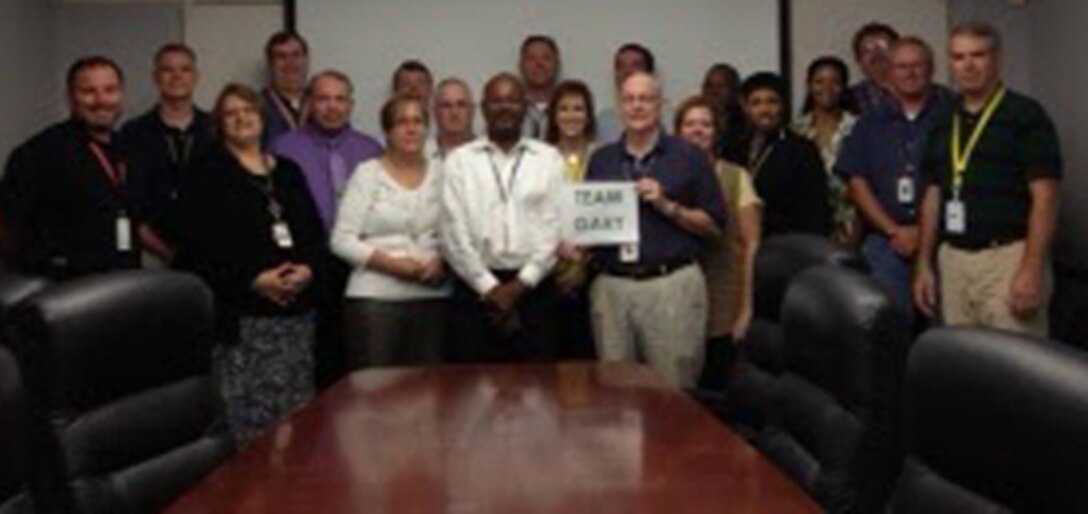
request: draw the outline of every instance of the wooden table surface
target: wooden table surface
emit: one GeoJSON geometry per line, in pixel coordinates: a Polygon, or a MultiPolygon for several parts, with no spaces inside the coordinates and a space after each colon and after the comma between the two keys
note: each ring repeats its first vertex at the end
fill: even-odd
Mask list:
{"type": "Polygon", "coordinates": [[[773,465],[684,394],[669,388],[646,368],[628,363],[586,363],[521,366],[474,366],[360,371],[346,378],[232,458],[167,509],[166,514],[303,513],[518,513],[669,513],[755,513],[784,514],[821,512],[814,502],[773,465]]]}

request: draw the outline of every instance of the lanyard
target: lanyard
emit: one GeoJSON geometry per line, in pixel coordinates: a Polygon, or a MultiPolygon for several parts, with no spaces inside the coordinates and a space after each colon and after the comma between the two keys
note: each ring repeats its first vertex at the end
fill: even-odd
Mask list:
{"type": "Polygon", "coordinates": [[[999,87],[987,101],[980,118],[969,137],[966,147],[961,149],[961,117],[958,111],[953,115],[953,123],[951,139],[951,153],[953,177],[953,195],[958,198],[964,181],[964,177],[975,149],[982,135],[1003,99],[1006,91],[1004,87],[999,87]]]}
{"type": "Polygon", "coordinates": [[[268,91],[271,98],[281,116],[291,130],[298,128],[300,121],[304,116],[304,111],[297,111],[285,103],[282,97],[276,91],[269,89],[268,91]]]}
{"type": "Polygon", "coordinates": [[[508,185],[504,185],[501,178],[501,174],[492,154],[488,155],[494,180],[499,191],[501,200],[504,204],[508,203],[512,195],[516,178],[525,153],[525,148],[521,147],[512,168],[508,185]]]}
{"type": "Polygon", "coordinates": [[[194,138],[189,134],[182,132],[179,138],[169,134],[164,136],[166,140],[172,164],[179,169],[185,168],[188,164],[191,154],[194,138]],[[177,139],[181,139],[181,146],[180,153],[177,146],[177,139]]]}
{"type": "Polygon", "coordinates": [[[758,176],[764,165],[777,146],[774,140],[768,141],[761,151],[752,162],[751,171],[753,178],[758,176]]]}
{"type": "Polygon", "coordinates": [[[102,171],[112,186],[117,187],[123,184],[125,177],[125,171],[123,163],[114,164],[107,156],[98,143],[91,141],[89,147],[99,164],[102,171]]]}

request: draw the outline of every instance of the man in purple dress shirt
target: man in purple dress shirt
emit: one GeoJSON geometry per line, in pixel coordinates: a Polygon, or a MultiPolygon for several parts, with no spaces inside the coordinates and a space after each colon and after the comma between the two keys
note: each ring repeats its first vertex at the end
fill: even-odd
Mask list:
{"type": "MultiPolygon", "coordinates": [[[[349,78],[339,71],[323,71],[312,78],[307,90],[307,108],[309,115],[304,125],[279,137],[271,146],[272,153],[296,162],[303,171],[310,191],[326,229],[330,229],[336,216],[338,200],[351,174],[359,163],[380,156],[383,147],[374,138],[353,129],[349,123],[353,102],[353,87],[349,78]]],[[[319,388],[331,384],[341,376],[345,367],[341,309],[343,293],[350,270],[343,262],[330,255],[328,266],[327,290],[321,292],[318,307],[318,345],[315,351],[316,371],[319,388]]]]}
{"type": "Polygon", "coordinates": [[[353,102],[353,87],[349,78],[341,72],[329,70],[319,73],[313,77],[308,88],[308,107],[310,114],[308,122],[303,126],[285,134],[273,142],[271,149],[273,153],[295,161],[304,171],[310,191],[317,205],[322,219],[327,229],[331,229],[336,213],[338,199],[355,167],[361,162],[380,156],[383,148],[376,139],[353,129],[349,123],[353,102]]]}

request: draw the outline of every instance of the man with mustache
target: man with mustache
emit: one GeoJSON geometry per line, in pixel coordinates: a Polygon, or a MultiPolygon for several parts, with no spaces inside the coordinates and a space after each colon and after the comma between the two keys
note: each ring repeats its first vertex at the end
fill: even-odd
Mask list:
{"type": "Polygon", "coordinates": [[[443,196],[444,219],[442,241],[445,255],[458,278],[451,308],[453,360],[473,362],[546,361],[559,357],[557,297],[549,274],[556,261],[555,252],[560,238],[558,199],[564,179],[562,158],[553,147],[521,135],[526,108],[526,94],[518,77],[505,72],[490,79],[485,86],[482,107],[487,127],[487,136],[457,148],[446,160],[443,196]]]}
{"type": "Polygon", "coordinates": [[[786,125],[786,110],[787,86],[780,76],[767,72],[759,72],[746,79],[742,85],[742,105],[746,115],[751,134],[743,146],[746,166],[751,174],[758,194],[763,199],[762,236],[765,240],[776,235],[790,233],[807,233],[824,236],[829,235],[832,227],[827,178],[821,156],[815,144],[791,131],[786,125]]]}
{"type": "Polygon", "coordinates": [[[139,267],[141,242],[138,236],[141,220],[138,178],[130,174],[114,129],[122,113],[123,73],[114,62],[104,57],[95,56],[78,59],[69,69],[67,76],[68,99],[71,115],[69,119],[45,129],[17,148],[10,157],[0,185],[0,222],[3,228],[4,253],[9,265],[17,271],[62,280],[110,270],[139,267]]]}

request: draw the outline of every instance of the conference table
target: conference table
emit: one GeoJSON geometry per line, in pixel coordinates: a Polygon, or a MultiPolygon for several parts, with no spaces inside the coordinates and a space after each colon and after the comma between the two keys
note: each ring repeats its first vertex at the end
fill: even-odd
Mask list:
{"type": "Polygon", "coordinates": [[[820,512],[819,506],[770,462],[681,391],[670,388],[645,367],[629,363],[573,362],[547,365],[469,366],[367,370],[349,375],[239,452],[164,510],[167,514],[304,513],[504,513],[669,513],[749,513],[796,514],[820,512]]]}

